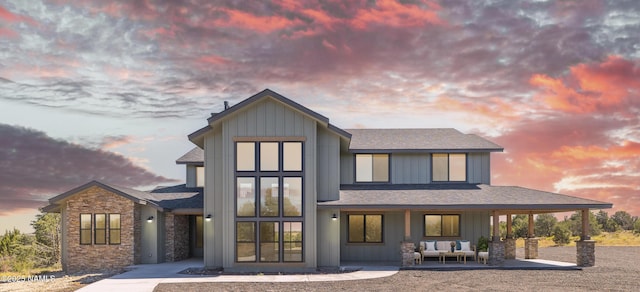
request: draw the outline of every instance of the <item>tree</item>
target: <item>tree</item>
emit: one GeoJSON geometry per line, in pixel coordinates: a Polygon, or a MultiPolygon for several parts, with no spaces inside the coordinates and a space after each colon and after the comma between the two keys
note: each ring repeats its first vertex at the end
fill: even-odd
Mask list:
{"type": "Polygon", "coordinates": [[[514,238],[526,238],[528,234],[528,215],[520,214],[518,214],[513,218],[512,223],[512,230],[514,238]]]}
{"type": "Polygon", "coordinates": [[[618,224],[611,218],[608,217],[608,213],[602,210],[601,210],[594,216],[596,216],[596,220],[600,226],[603,231],[610,232],[616,232],[619,228],[618,224]]]}
{"type": "MultiPolygon", "coordinates": [[[[582,227],[582,211],[577,211],[568,219],[569,229],[573,236],[577,236],[581,235],[582,227]]],[[[589,214],[589,228],[590,226],[589,235],[599,235],[602,231],[597,221],[596,216],[592,212],[588,212],[589,214]]]]}
{"type": "Polygon", "coordinates": [[[35,234],[39,257],[44,261],[43,265],[51,265],[57,263],[60,259],[61,233],[60,214],[54,213],[46,213],[36,215],[36,220],[31,222],[32,227],[35,229],[35,234]]]}
{"type": "Polygon", "coordinates": [[[558,221],[553,214],[541,214],[536,217],[534,228],[536,236],[551,236],[554,228],[558,221]]]}
{"type": "Polygon", "coordinates": [[[553,241],[558,245],[565,245],[569,243],[570,241],[571,232],[569,229],[568,225],[568,221],[563,221],[562,223],[556,224],[553,230],[553,241]]]}
{"type": "Polygon", "coordinates": [[[634,224],[634,234],[640,234],[640,220],[636,220],[634,224]]]}
{"type": "Polygon", "coordinates": [[[618,211],[611,216],[611,219],[616,222],[618,226],[625,230],[632,230],[633,228],[633,219],[630,214],[625,211],[618,211]]]}

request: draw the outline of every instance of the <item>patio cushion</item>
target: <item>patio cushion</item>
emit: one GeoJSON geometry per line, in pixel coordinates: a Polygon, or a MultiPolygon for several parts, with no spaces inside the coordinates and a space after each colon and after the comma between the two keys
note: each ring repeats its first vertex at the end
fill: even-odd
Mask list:
{"type": "Polygon", "coordinates": [[[436,250],[442,251],[446,251],[451,249],[450,245],[450,241],[437,241],[436,244],[436,250]]]}
{"type": "Polygon", "coordinates": [[[435,251],[436,249],[436,245],[435,247],[436,241],[426,241],[426,250],[429,251],[435,251]]]}

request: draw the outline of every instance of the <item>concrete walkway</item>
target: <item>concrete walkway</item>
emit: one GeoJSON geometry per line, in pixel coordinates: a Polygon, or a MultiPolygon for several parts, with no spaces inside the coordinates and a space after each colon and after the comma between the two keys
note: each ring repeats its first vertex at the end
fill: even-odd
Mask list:
{"type": "Polygon", "coordinates": [[[360,280],[385,277],[393,275],[398,272],[398,267],[394,266],[348,266],[342,267],[348,269],[359,269],[358,271],[345,273],[327,274],[276,275],[206,275],[208,276],[178,274],[179,272],[191,267],[202,267],[202,259],[190,259],[184,261],[169,263],[138,265],[132,266],[133,270],[93,283],[82,288],[76,291],[103,291],[107,292],[122,291],[152,291],[160,283],[212,282],[306,282],[360,280]]]}

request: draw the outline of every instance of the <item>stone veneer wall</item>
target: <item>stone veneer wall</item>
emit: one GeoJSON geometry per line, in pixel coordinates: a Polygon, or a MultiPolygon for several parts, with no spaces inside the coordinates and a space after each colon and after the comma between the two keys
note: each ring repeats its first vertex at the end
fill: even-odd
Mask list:
{"type": "Polygon", "coordinates": [[[582,240],[576,242],[577,254],[577,258],[576,265],[582,267],[591,267],[595,265],[595,240],[582,240]]]}
{"type": "Polygon", "coordinates": [[[189,216],[183,215],[175,215],[168,212],[165,216],[165,230],[166,234],[165,251],[165,261],[170,262],[183,260],[189,257],[189,216]]]}
{"type": "Polygon", "coordinates": [[[141,209],[141,205],[135,203],[134,210],[134,224],[133,228],[134,236],[134,264],[140,264],[142,261],[142,230],[141,209]]]}
{"type": "Polygon", "coordinates": [[[538,257],[538,238],[525,238],[525,259],[537,259],[538,257]]]}
{"type": "Polygon", "coordinates": [[[505,244],[505,259],[515,259],[516,257],[516,239],[514,238],[508,238],[504,240],[505,244]]]}
{"type": "Polygon", "coordinates": [[[414,259],[415,248],[415,244],[412,242],[402,242],[401,245],[402,266],[413,266],[415,263],[414,259]]]}
{"type": "Polygon", "coordinates": [[[501,266],[504,264],[505,256],[505,243],[502,241],[497,240],[499,241],[490,241],[489,244],[489,256],[488,261],[489,265],[496,266],[501,266]]]}
{"type": "Polygon", "coordinates": [[[96,186],[93,186],[70,197],[63,206],[66,210],[65,221],[68,227],[68,232],[64,239],[67,243],[67,261],[64,266],[68,273],[111,270],[125,267],[134,264],[134,202],[121,196],[96,186]],[[101,245],[93,244],[94,233],[92,231],[92,245],[80,245],[80,217],[81,213],[91,213],[93,226],[93,214],[118,213],[121,217],[121,244],[109,245],[107,236],[107,244],[101,245]]]}

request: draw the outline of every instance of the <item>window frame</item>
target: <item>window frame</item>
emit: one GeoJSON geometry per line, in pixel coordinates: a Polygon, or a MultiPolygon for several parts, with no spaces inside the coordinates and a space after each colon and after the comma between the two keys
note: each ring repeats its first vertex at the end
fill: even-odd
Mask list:
{"type": "Polygon", "coordinates": [[[369,214],[347,214],[347,243],[354,244],[384,244],[384,234],[385,236],[384,227],[384,214],[380,213],[381,214],[375,213],[369,214]],[[380,241],[368,241],[366,236],[367,234],[367,216],[380,216],[380,241]],[[363,241],[351,241],[350,236],[351,216],[363,216],[363,241]]]}
{"type": "Polygon", "coordinates": [[[387,183],[391,183],[391,161],[392,157],[391,153],[355,153],[353,157],[354,175],[354,182],[358,184],[374,184],[387,183]],[[358,156],[364,156],[367,155],[371,155],[371,181],[365,180],[358,180],[358,156]],[[374,169],[375,171],[375,161],[374,156],[386,155],[387,159],[387,175],[386,180],[375,180],[374,169]]]}
{"type": "Polygon", "coordinates": [[[92,245],[93,243],[93,214],[89,213],[80,213],[79,216],[79,226],[80,224],[79,233],[79,244],[82,245],[92,245]],[[83,228],[83,224],[82,219],[83,221],[83,215],[88,215],[89,219],[89,228],[83,228]],[[83,231],[87,231],[88,229],[89,235],[89,242],[87,243],[83,243],[83,231]]]}
{"type": "Polygon", "coordinates": [[[461,214],[423,214],[423,236],[426,238],[457,238],[461,237],[461,214]],[[439,216],[440,218],[440,235],[427,235],[427,225],[426,220],[427,216],[439,216]],[[444,235],[444,216],[452,216],[457,217],[457,235],[444,235]]]}
{"type": "Polygon", "coordinates": [[[109,213],[107,217],[108,226],[107,231],[108,229],[107,235],[108,233],[108,239],[107,241],[109,245],[120,245],[122,241],[122,232],[121,234],[122,226],[122,215],[119,213],[109,213]],[[112,215],[117,215],[118,217],[118,222],[119,228],[112,228],[111,219],[112,215]],[[117,231],[119,235],[119,237],[118,235],[119,241],[115,244],[112,240],[112,231],[117,231]]]}
{"type": "Polygon", "coordinates": [[[430,159],[431,175],[430,179],[432,183],[464,183],[469,181],[468,164],[468,159],[469,155],[465,152],[435,152],[430,154],[430,159]],[[460,155],[464,155],[464,159],[465,163],[464,168],[465,180],[451,180],[451,155],[453,154],[460,155]],[[434,171],[434,154],[447,154],[447,167],[446,171],[447,175],[447,180],[435,180],[434,177],[435,172],[434,171]]]}

